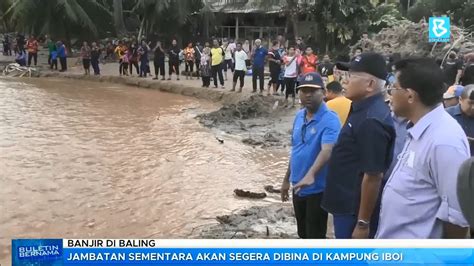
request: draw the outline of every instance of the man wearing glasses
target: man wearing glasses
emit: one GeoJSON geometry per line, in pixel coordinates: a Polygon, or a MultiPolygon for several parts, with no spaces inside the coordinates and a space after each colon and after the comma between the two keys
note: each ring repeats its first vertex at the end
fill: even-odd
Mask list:
{"type": "Polygon", "coordinates": [[[322,207],[334,216],[335,238],[368,238],[377,229],[372,227],[370,222],[376,205],[383,176],[389,167],[392,160],[393,147],[395,139],[395,132],[389,106],[384,101],[383,89],[387,75],[385,59],[382,55],[375,53],[365,53],[355,57],[350,63],[337,63],[337,68],[344,71],[349,71],[343,82],[345,89],[345,96],[352,101],[350,112],[347,121],[341,130],[338,140],[333,150],[329,163],[326,189],[323,198],[322,207]]]}
{"type": "Polygon", "coordinates": [[[410,120],[405,144],[397,163],[383,190],[379,224],[376,238],[394,238],[415,239],[438,238],[465,238],[468,231],[468,224],[461,211],[456,193],[458,172],[462,163],[470,157],[469,144],[463,129],[444,109],[442,104],[444,88],[443,83],[443,74],[434,60],[426,58],[403,59],[396,63],[396,82],[390,92],[391,96],[392,109],[396,115],[404,117],[410,120]]]}
{"type": "Polygon", "coordinates": [[[299,97],[304,108],[299,111],[295,118],[292,133],[292,142],[291,155],[287,172],[284,178],[281,191],[282,202],[287,201],[289,197],[288,193],[290,186],[290,181],[293,186],[293,202],[295,214],[297,221],[297,228],[299,237],[304,239],[308,238],[312,239],[317,238],[322,239],[326,238],[328,213],[320,207],[326,181],[327,165],[333,146],[337,140],[340,129],[340,123],[337,114],[329,110],[323,100],[325,91],[322,77],[315,72],[303,75],[299,87],[299,97]]]}

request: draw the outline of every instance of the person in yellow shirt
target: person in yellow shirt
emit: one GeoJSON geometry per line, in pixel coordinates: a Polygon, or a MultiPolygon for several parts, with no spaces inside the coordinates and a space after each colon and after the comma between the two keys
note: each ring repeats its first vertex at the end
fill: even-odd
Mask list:
{"type": "Polygon", "coordinates": [[[350,100],[343,96],[343,88],[340,83],[336,81],[332,81],[326,85],[326,91],[327,107],[337,113],[342,126],[344,125],[347,119],[350,110],[351,104],[350,100]]]}
{"type": "Polygon", "coordinates": [[[214,82],[214,86],[216,89],[218,84],[217,81],[217,76],[219,77],[219,81],[223,89],[225,88],[224,85],[223,72],[222,65],[224,58],[224,50],[219,45],[218,39],[214,39],[213,42],[213,47],[211,50],[211,67],[212,77],[214,82]]]}

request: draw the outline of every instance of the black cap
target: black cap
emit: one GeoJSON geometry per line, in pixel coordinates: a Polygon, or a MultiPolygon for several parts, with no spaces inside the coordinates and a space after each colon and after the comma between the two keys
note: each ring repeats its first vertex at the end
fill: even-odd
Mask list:
{"type": "Polygon", "coordinates": [[[337,68],[341,70],[346,71],[362,72],[370,74],[380,79],[385,80],[388,74],[386,68],[386,63],[384,58],[381,54],[368,52],[370,53],[364,53],[353,58],[350,63],[344,62],[338,62],[336,65],[337,68]]]}
{"type": "Polygon", "coordinates": [[[300,78],[299,83],[298,89],[305,88],[324,89],[324,83],[321,76],[317,73],[315,72],[311,72],[306,74],[305,74],[300,78]]]}

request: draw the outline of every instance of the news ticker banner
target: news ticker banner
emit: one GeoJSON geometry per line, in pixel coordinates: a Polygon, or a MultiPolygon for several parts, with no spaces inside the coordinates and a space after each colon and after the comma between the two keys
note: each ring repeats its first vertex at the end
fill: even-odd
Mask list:
{"type": "Polygon", "coordinates": [[[12,265],[155,265],[337,265],[452,265],[474,265],[474,240],[281,240],[277,239],[267,240],[211,240],[117,239],[13,239],[12,244],[12,265]]]}

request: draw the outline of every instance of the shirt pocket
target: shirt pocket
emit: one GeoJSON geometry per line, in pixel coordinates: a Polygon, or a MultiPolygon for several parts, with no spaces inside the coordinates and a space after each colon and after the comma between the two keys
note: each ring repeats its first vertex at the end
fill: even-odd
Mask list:
{"type": "MultiPolygon", "coordinates": [[[[390,185],[392,189],[404,198],[408,200],[412,201],[416,200],[416,190],[415,188],[419,186],[418,174],[418,170],[414,167],[410,167],[406,165],[402,165],[392,178],[392,181],[390,185]]],[[[405,164],[405,162],[402,163],[405,164]]]]}

